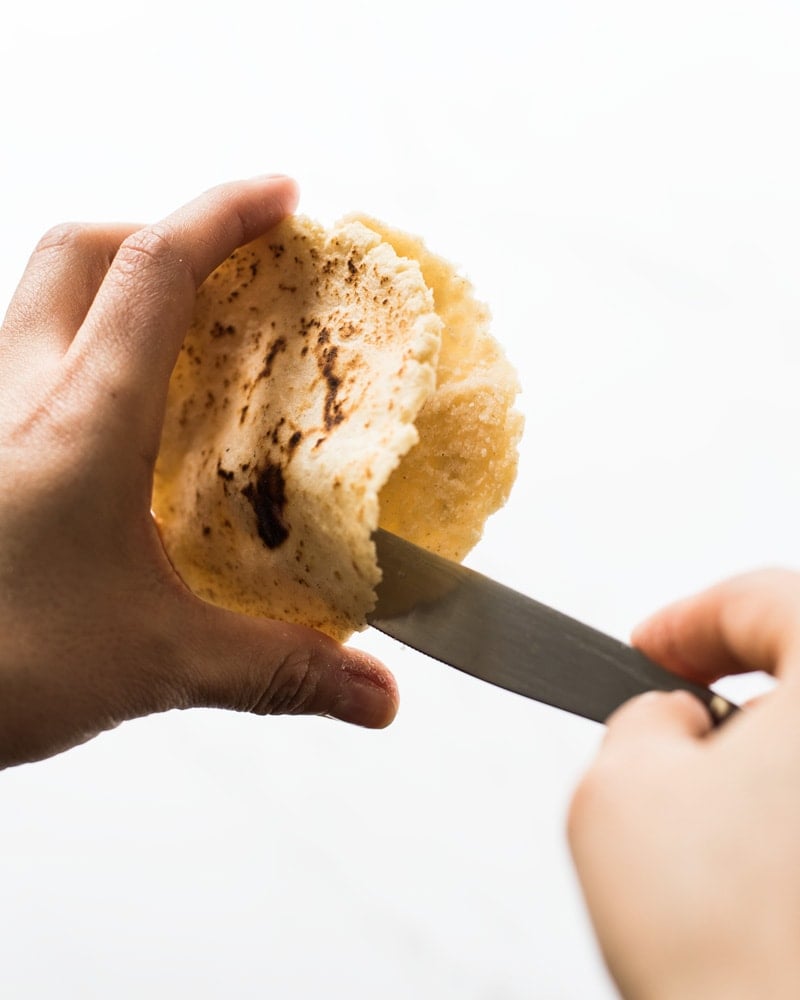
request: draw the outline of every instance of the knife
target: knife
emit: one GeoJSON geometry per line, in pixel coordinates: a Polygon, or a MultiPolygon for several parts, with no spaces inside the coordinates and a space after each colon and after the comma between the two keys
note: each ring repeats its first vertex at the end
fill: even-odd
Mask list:
{"type": "Polygon", "coordinates": [[[555,707],[601,723],[626,700],[645,691],[684,689],[701,699],[717,726],[739,708],[713,691],[672,674],[635,649],[464,566],[451,562],[380,528],[373,535],[383,576],[377,590],[377,606],[366,618],[371,626],[419,651],[482,680],[555,707]]]}

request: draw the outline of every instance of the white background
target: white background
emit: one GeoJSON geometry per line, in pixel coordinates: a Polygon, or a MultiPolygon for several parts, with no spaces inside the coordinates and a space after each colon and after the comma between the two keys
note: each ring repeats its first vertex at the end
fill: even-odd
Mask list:
{"type": "MultiPolygon", "coordinates": [[[[0,27],[1,300],[6,303],[33,243],[45,228],[64,219],[154,219],[215,182],[262,172],[288,171],[302,183],[302,210],[327,222],[358,208],[426,237],[431,248],[459,262],[493,310],[495,333],[520,371],[527,424],[517,489],[468,562],[619,637],[656,606],[726,575],[770,562],[800,567],[799,367],[800,275],[799,13],[789,1],[495,0],[491,3],[340,1],[92,4],[14,4],[0,27]]],[[[395,667],[404,704],[392,729],[371,734],[319,719],[261,719],[197,711],[134,722],[62,757],[0,775],[0,996],[12,998],[232,997],[606,1000],[614,996],[584,914],[562,833],[570,792],[603,735],[601,727],[490,688],[366,632],[356,640],[395,667]]]]}

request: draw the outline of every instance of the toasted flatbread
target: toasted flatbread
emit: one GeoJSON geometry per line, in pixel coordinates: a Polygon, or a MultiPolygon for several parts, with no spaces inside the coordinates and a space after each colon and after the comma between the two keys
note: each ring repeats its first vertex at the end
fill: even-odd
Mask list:
{"type": "Polygon", "coordinates": [[[437,367],[437,388],[425,402],[415,422],[420,442],[406,454],[380,493],[380,526],[447,558],[461,561],[480,539],[486,519],[507,501],[517,473],[518,446],[524,423],[514,404],[520,388],[516,373],[489,330],[490,310],[475,298],[471,284],[450,262],[430,252],[419,238],[388,227],[369,216],[353,216],[378,233],[402,257],[418,261],[424,281],[433,294],[436,313],[442,321],[442,337],[437,367]]]}
{"type": "Polygon", "coordinates": [[[152,506],[170,559],[188,586],[204,600],[242,612],[308,624],[342,640],[364,625],[380,575],[371,536],[378,523],[451,558],[462,558],[480,535],[485,518],[505,500],[513,480],[521,419],[512,411],[517,379],[486,330],[487,312],[473,300],[468,283],[416,241],[370,220],[349,219],[329,231],[304,217],[292,217],[224,262],[200,288],[194,318],[171,378],[152,506]]]}

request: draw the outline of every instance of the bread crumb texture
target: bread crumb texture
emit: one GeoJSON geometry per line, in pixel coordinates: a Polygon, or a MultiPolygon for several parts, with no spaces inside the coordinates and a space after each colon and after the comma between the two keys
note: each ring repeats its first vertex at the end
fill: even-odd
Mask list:
{"type": "Polygon", "coordinates": [[[518,390],[516,376],[488,331],[488,310],[474,299],[469,283],[419,241],[367,217],[351,217],[330,230],[297,215],[235,253],[212,274],[199,291],[195,314],[172,375],[154,487],[153,509],[169,558],[187,585],[201,598],[232,610],[310,625],[342,641],[365,624],[380,576],[371,535],[378,524],[449,558],[462,559],[479,538],[486,518],[506,500],[514,479],[522,420],[512,406],[518,390]]]}

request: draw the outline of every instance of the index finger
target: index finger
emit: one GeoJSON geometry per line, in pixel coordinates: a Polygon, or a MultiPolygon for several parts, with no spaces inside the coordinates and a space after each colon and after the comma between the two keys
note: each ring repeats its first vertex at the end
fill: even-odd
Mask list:
{"type": "Polygon", "coordinates": [[[762,671],[778,676],[785,676],[795,670],[800,677],[800,574],[785,570],[764,570],[743,575],[717,585],[702,593],[679,602],[659,612],[636,629],[632,638],[633,643],[650,657],[676,673],[698,683],[707,685],[724,676],[753,671],[762,671]]]}
{"type": "Polygon", "coordinates": [[[82,326],[67,353],[66,363],[79,369],[85,386],[86,376],[134,406],[137,426],[149,428],[150,433],[160,434],[168,381],[192,314],[197,288],[234,250],[267,231],[295,208],[298,196],[296,182],[285,176],[269,176],[225,184],[211,189],[157,223],[137,230],[122,242],[82,326]]]}

